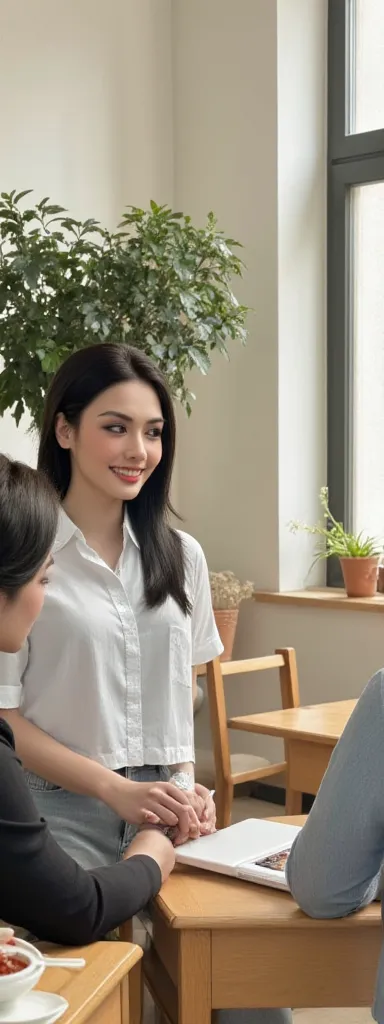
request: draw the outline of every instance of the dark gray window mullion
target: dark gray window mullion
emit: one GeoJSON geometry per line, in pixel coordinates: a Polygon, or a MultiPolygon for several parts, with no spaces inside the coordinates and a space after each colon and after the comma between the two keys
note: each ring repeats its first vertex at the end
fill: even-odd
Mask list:
{"type": "MultiPolygon", "coordinates": [[[[384,130],[355,134],[346,134],[354,126],[354,94],[353,69],[355,40],[354,31],[354,19],[355,0],[329,0],[328,11],[328,244],[327,305],[328,354],[327,373],[328,390],[327,441],[328,482],[331,507],[336,517],[350,528],[353,522],[353,449],[354,437],[353,414],[353,329],[354,323],[353,308],[354,292],[352,198],[351,187],[384,180],[384,130]]],[[[338,563],[327,565],[327,584],[335,586],[342,582],[338,563]]]]}

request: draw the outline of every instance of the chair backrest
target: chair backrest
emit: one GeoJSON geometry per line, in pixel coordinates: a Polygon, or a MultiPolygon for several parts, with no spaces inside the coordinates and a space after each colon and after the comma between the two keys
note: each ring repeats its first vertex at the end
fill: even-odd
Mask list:
{"type": "Polygon", "coordinates": [[[229,784],[232,778],[226,707],[225,700],[224,681],[223,677],[233,675],[278,669],[280,680],[281,702],[284,709],[299,706],[300,702],[296,657],[295,650],[291,648],[277,649],[273,655],[237,661],[222,662],[217,658],[207,664],[207,686],[215,764],[220,767],[220,774],[225,782],[229,784]]]}

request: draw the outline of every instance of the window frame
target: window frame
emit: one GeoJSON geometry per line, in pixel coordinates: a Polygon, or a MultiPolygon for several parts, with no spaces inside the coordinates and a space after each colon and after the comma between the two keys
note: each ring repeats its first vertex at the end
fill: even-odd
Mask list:
{"type": "MultiPolygon", "coordinates": [[[[328,403],[327,426],[327,474],[331,509],[336,518],[351,528],[353,513],[353,340],[352,316],[353,254],[351,241],[350,188],[354,185],[362,185],[384,180],[384,129],[348,135],[345,131],[353,113],[353,83],[349,84],[349,56],[354,43],[354,12],[355,0],[328,0],[328,176],[327,301],[327,381],[328,403]]],[[[341,571],[338,561],[331,559],[327,563],[327,586],[341,586],[341,571]]]]}

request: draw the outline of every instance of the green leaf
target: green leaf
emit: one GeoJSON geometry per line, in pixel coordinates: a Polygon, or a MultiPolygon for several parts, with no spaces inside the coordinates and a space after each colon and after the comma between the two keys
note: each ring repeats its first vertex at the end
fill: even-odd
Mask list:
{"type": "Polygon", "coordinates": [[[205,323],[201,323],[197,326],[196,331],[197,335],[200,341],[205,342],[209,341],[210,337],[212,333],[212,329],[210,325],[205,323]]]}
{"type": "Polygon", "coordinates": [[[15,195],[13,200],[16,205],[20,200],[33,191],[32,189],[27,189],[20,192],[15,195]]]}
{"type": "Polygon", "coordinates": [[[24,277],[28,285],[31,290],[35,290],[37,287],[40,271],[39,265],[35,262],[32,262],[24,268],[24,277]]]}
{"type": "Polygon", "coordinates": [[[50,216],[55,214],[59,214],[64,213],[66,212],[65,208],[59,205],[53,204],[45,206],[44,213],[50,216]]]}
{"type": "Polygon", "coordinates": [[[16,403],[16,407],[13,411],[13,416],[16,422],[16,425],[19,426],[20,421],[24,412],[24,403],[21,399],[16,403]]]}
{"type": "Polygon", "coordinates": [[[189,350],[190,357],[195,364],[204,375],[205,375],[209,372],[211,365],[210,359],[207,355],[196,348],[192,347],[189,350]]]}
{"type": "Polygon", "coordinates": [[[150,341],[148,340],[152,337],[147,335],[147,340],[150,346],[154,356],[161,361],[163,359],[166,351],[165,345],[161,344],[156,344],[150,341]]]}
{"type": "Polygon", "coordinates": [[[0,216],[3,220],[12,221],[18,223],[19,223],[19,216],[15,211],[14,213],[11,209],[5,208],[7,209],[0,209],[0,216]]]}

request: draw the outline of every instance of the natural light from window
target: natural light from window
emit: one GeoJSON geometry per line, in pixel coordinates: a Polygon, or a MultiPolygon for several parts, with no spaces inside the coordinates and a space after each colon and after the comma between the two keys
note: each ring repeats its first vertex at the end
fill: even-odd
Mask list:
{"type": "Polygon", "coordinates": [[[352,279],[353,301],[354,373],[354,425],[353,508],[354,528],[365,530],[384,539],[384,181],[352,188],[352,217],[354,274],[352,279]]]}
{"type": "Polygon", "coordinates": [[[355,9],[354,29],[355,49],[355,96],[354,105],[355,109],[354,122],[351,126],[351,130],[357,133],[384,128],[384,0],[352,0],[352,5],[355,9]]]}

